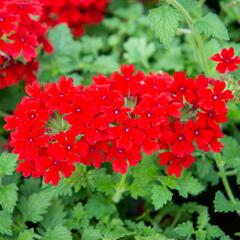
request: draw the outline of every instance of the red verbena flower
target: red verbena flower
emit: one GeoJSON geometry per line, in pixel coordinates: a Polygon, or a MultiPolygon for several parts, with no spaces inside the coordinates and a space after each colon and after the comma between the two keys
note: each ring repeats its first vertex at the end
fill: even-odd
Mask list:
{"type": "Polygon", "coordinates": [[[221,53],[218,53],[212,56],[210,59],[218,63],[217,68],[216,66],[217,71],[223,74],[227,72],[227,71],[232,72],[236,71],[238,68],[239,63],[240,65],[240,56],[235,56],[234,49],[235,48],[230,47],[229,49],[225,49],[227,48],[222,49],[221,53]]]}
{"type": "Polygon", "coordinates": [[[136,73],[134,65],[123,65],[120,72],[115,72],[109,77],[101,75],[94,77],[94,81],[89,87],[74,86],[72,78],[61,77],[57,83],[47,83],[43,89],[39,83],[35,82],[25,88],[27,94],[17,106],[12,116],[7,116],[4,128],[11,132],[9,143],[13,150],[19,157],[17,171],[25,176],[42,177],[46,183],[57,185],[62,176],[66,178],[71,176],[75,168],[75,164],[84,164],[98,169],[103,165],[111,163],[113,171],[125,174],[130,166],[135,166],[141,161],[143,153],[151,155],[159,151],[166,151],[159,154],[160,165],[167,165],[167,171],[168,175],[180,176],[183,168],[188,169],[196,159],[191,155],[197,148],[205,152],[211,151],[220,152],[223,147],[220,141],[223,135],[220,125],[226,121],[227,110],[226,103],[233,98],[232,92],[226,89],[225,83],[214,79],[210,84],[209,79],[201,75],[194,79],[188,78],[184,72],[175,73],[173,78],[166,74],[153,74],[145,75],[141,71],[136,73]]]}

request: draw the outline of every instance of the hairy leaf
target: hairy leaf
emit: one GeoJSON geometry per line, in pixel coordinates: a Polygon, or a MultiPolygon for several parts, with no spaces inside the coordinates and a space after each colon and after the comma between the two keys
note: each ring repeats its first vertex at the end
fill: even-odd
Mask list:
{"type": "Polygon", "coordinates": [[[0,176],[5,175],[10,175],[15,171],[16,167],[17,159],[17,155],[9,153],[2,153],[0,156],[0,176]]]}
{"type": "Polygon", "coordinates": [[[17,188],[16,184],[10,184],[6,185],[0,185],[0,204],[4,210],[8,211],[8,212],[12,213],[14,208],[16,204],[17,198],[17,192],[18,188],[17,188]]]}
{"type": "Polygon", "coordinates": [[[12,235],[12,231],[11,229],[12,223],[12,219],[10,213],[9,213],[6,211],[0,211],[0,232],[1,234],[12,235]]]}
{"type": "Polygon", "coordinates": [[[208,13],[207,15],[199,19],[194,23],[200,32],[200,33],[204,33],[209,37],[211,36],[217,38],[221,40],[229,40],[228,30],[227,29],[224,25],[223,23],[217,15],[212,13],[208,13]]]}
{"type": "Polygon", "coordinates": [[[233,203],[229,200],[227,200],[223,193],[219,191],[218,190],[215,196],[214,202],[214,206],[215,212],[233,212],[239,210],[240,210],[240,201],[237,201],[235,204],[233,203]]]}
{"type": "Polygon", "coordinates": [[[152,9],[149,14],[149,19],[151,23],[151,27],[165,47],[166,47],[170,45],[177,31],[179,24],[180,19],[181,21],[181,16],[179,12],[170,6],[164,4],[158,8],[152,9]]]}
{"type": "Polygon", "coordinates": [[[171,200],[173,195],[171,191],[167,189],[167,188],[160,185],[154,185],[151,192],[152,192],[152,196],[151,197],[155,210],[157,210],[163,207],[167,202],[171,200]]]}
{"type": "Polygon", "coordinates": [[[50,193],[42,191],[43,192],[35,193],[34,193],[28,197],[22,197],[18,206],[19,209],[23,217],[24,221],[29,221],[35,223],[36,223],[42,220],[43,219],[43,215],[46,213],[48,208],[51,204],[51,199],[52,195],[50,193]]]}

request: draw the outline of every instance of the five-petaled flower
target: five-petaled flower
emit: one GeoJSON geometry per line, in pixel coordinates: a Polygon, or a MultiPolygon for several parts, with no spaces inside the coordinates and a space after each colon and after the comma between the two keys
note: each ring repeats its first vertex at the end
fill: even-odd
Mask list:
{"type": "Polygon", "coordinates": [[[240,63],[240,56],[235,56],[234,50],[233,47],[228,48],[230,49],[223,48],[225,49],[222,49],[221,53],[218,53],[212,56],[210,59],[216,62],[218,62],[217,67],[216,66],[217,71],[223,74],[227,72],[233,72],[237,70],[240,63]]]}

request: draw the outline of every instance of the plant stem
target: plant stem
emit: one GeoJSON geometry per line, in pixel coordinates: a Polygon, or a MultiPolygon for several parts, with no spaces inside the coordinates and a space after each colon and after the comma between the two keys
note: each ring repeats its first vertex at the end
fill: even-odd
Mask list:
{"type": "Polygon", "coordinates": [[[175,217],[171,225],[170,224],[170,228],[174,228],[178,222],[182,215],[182,209],[180,208],[177,212],[175,217]]]}
{"type": "Polygon", "coordinates": [[[228,181],[224,167],[224,163],[221,158],[221,155],[219,154],[215,154],[215,159],[214,157],[217,166],[219,170],[219,174],[221,178],[226,192],[228,197],[233,204],[237,203],[236,202],[236,200],[232,192],[230,185],[228,181]]]}
{"type": "Polygon", "coordinates": [[[127,174],[123,174],[121,177],[120,181],[117,187],[116,186],[116,191],[113,196],[112,199],[112,200],[114,203],[118,203],[121,199],[123,192],[124,194],[125,189],[127,174]]]}
{"type": "Polygon", "coordinates": [[[8,114],[0,110],[0,117],[4,117],[8,115],[8,114]]]}
{"type": "Polygon", "coordinates": [[[193,36],[198,47],[201,63],[201,64],[206,75],[209,76],[210,74],[209,68],[208,68],[206,52],[204,48],[203,41],[198,29],[195,28],[194,24],[193,19],[186,9],[178,2],[175,0],[167,0],[168,4],[169,4],[176,8],[181,14],[182,15],[189,26],[191,28],[193,36]]]}

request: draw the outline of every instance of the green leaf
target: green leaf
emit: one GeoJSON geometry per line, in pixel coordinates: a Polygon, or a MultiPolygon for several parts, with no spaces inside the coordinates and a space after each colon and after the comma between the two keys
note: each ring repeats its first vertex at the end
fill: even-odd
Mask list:
{"type": "Polygon", "coordinates": [[[20,233],[17,239],[18,240],[34,240],[34,234],[35,236],[34,231],[35,230],[31,229],[29,230],[25,230],[25,231],[20,233]]]}
{"type": "Polygon", "coordinates": [[[49,31],[48,37],[54,47],[54,52],[50,56],[45,54],[41,57],[40,73],[39,80],[46,82],[52,81],[56,81],[60,75],[66,74],[77,69],[80,57],[80,53],[81,47],[79,41],[74,40],[70,28],[65,24],[60,24],[54,28],[49,31]]]}
{"type": "Polygon", "coordinates": [[[8,211],[8,212],[12,213],[14,208],[16,204],[17,198],[17,191],[18,189],[16,185],[14,184],[10,184],[6,185],[0,185],[0,204],[4,210],[8,211]]]}
{"type": "Polygon", "coordinates": [[[0,211],[0,233],[3,234],[10,235],[11,237],[12,233],[11,227],[12,225],[12,219],[10,213],[9,213],[6,211],[0,211]]]}
{"type": "Polygon", "coordinates": [[[214,238],[213,239],[217,237],[223,236],[225,235],[221,229],[217,226],[213,225],[209,225],[206,227],[207,237],[210,239],[214,238]]]}
{"type": "Polygon", "coordinates": [[[221,141],[223,143],[224,147],[224,148],[222,151],[222,158],[225,164],[229,167],[231,167],[236,168],[240,170],[240,157],[239,152],[240,146],[236,140],[234,138],[225,136],[221,141]]]}
{"type": "Polygon", "coordinates": [[[114,56],[108,55],[100,55],[95,61],[91,63],[91,71],[95,73],[97,73],[101,72],[103,74],[109,74],[119,69],[119,64],[114,56]]]}
{"type": "Polygon", "coordinates": [[[82,238],[80,239],[85,240],[100,240],[104,239],[102,237],[102,235],[99,230],[94,229],[94,228],[90,226],[86,229],[84,229],[82,236],[82,238]]]}
{"type": "Polygon", "coordinates": [[[23,218],[25,222],[28,221],[35,223],[39,222],[40,221],[43,219],[43,215],[46,213],[48,208],[51,204],[51,200],[52,194],[42,191],[43,192],[35,193],[34,193],[28,197],[22,197],[18,206],[19,209],[22,214],[23,218]]]}
{"type": "Polygon", "coordinates": [[[102,49],[104,46],[103,38],[97,37],[90,36],[92,37],[87,36],[83,36],[81,39],[81,52],[85,54],[90,54],[97,55],[100,49],[102,49]]]}
{"type": "Polygon", "coordinates": [[[135,240],[175,240],[171,238],[171,239],[164,236],[165,235],[157,234],[157,233],[152,235],[146,236],[135,236],[135,240]]]}
{"type": "Polygon", "coordinates": [[[131,169],[132,173],[134,179],[132,184],[127,188],[130,192],[132,197],[136,199],[138,197],[150,197],[151,193],[151,188],[146,188],[146,186],[148,186],[153,182],[155,181],[159,174],[158,171],[159,167],[158,165],[154,163],[153,159],[149,159],[150,157],[144,155],[142,160],[140,164],[134,168],[131,169]],[[148,171],[145,170],[148,169],[148,171]]]}
{"type": "Polygon", "coordinates": [[[204,190],[204,186],[200,183],[198,179],[192,176],[189,172],[185,172],[185,173],[181,178],[177,179],[178,186],[177,189],[181,197],[187,198],[189,194],[193,195],[197,195],[198,194],[204,190]]]}
{"type": "Polygon", "coordinates": [[[179,236],[184,237],[190,238],[194,232],[194,228],[192,222],[188,221],[186,222],[185,222],[181,224],[177,225],[178,226],[174,229],[174,233],[175,231],[179,236]]]}
{"type": "Polygon", "coordinates": [[[15,171],[17,162],[17,155],[9,153],[4,153],[0,155],[0,176],[7,175],[13,175],[11,174],[15,171]]]}
{"type": "Polygon", "coordinates": [[[94,189],[96,188],[97,191],[104,193],[108,195],[112,195],[114,193],[115,187],[112,177],[112,176],[106,173],[106,169],[104,168],[97,170],[93,172],[89,176],[89,180],[94,189]]]}
{"type": "Polygon", "coordinates": [[[56,226],[55,228],[51,229],[45,233],[41,239],[44,240],[72,240],[71,232],[65,227],[63,226],[56,226]]]}
{"type": "Polygon", "coordinates": [[[179,12],[173,8],[168,5],[163,4],[161,7],[150,10],[149,16],[148,16],[151,23],[151,27],[165,47],[169,46],[171,43],[173,39],[176,34],[179,24],[180,19],[181,21],[181,16],[179,12]]]}
{"type": "Polygon", "coordinates": [[[48,212],[45,216],[41,223],[45,230],[52,229],[57,226],[62,225],[64,224],[66,215],[67,215],[65,211],[64,213],[64,207],[60,200],[57,200],[53,201],[52,205],[48,208],[48,212]]]}
{"type": "Polygon", "coordinates": [[[240,210],[240,201],[237,200],[237,202],[235,204],[230,201],[226,199],[223,193],[219,191],[218,190],[215,196],[214,202],[214,206],[215,212],[232,212],[240,210]]]}
{"type": "Polygon", "coordinates": [[[148,66],[148,63],[149,59],[153,54],[155,50],[155,47],[153,43],[149,43],[148,45],[146,38],[130,38],[124,45],[124,47],[126,51],[124,55],[124,57],[128,62],[129,63],[141,63],[145,66],[148,66]]]}
{"type": "Polygon", "coordinates": [[[198,217],[197,220],[198,229],[202,229],[201,230],[205,228],[207,226],[210,219],[209,216],[207,209],[204,209],[204,210],[200,212],[198,217]]]}
{"type": "Polygon", "coordinates": [[[85,206],[85,209],[88,217],[91,218],[95,217],[96,219],[100,219],[105,216],[109,216],[115,213],[116,212],[116,208],[111,202],[99,195],[96,195],[91,198],[90,198],[85,206]]]}
{"type": "Polygon", "coordinates": [[[152,196],[151,197],[155,210],[157,210],[163,207],[167,202],[171,200],[173,195],[171,191],[167,189],[167,188],[160,185],[154,185],[151,191],[152,192],[152,196]]]}
{"type": "Polygon", "coordinates": [[[205,33],[207,37],[211,37],[210,36],[217,38],[221,40],[229,40],[228,30],[227,29],[224,25],[223,23],[217,15],[212,13],[208,13],[207,15],[197,20],[194,24],[198,29],[200,32],[201,33],[205,33]]]}

